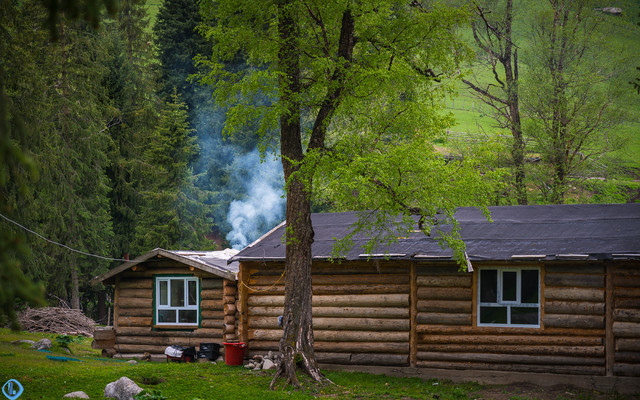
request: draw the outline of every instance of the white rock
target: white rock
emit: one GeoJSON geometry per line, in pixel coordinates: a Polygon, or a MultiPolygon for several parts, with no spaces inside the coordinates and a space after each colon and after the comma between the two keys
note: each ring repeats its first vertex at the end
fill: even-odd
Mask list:
{"type": "Polygon", "coordinates": [[[46,338],[44,338],[34,343],[31,347],[32,349],[39,350],[47,350],[51,348],[52,347],[52,343],[50,339],[46,338]]]}
{"type": "Polygon", "coordinates": [[[276,364],[272,361],[269,359],[265,359],[265,360],[262,367],[263,370],[275,369],[276,368],[276,364]]]}
{"type": "Polygon", "coordinates": [[[127,377],[122,377],[114,382],[107,384],[104,391],[104,398],[114,398],[120,400],[133,400],[134,396],[140,393],[143,389],[138,386],[137,384],[127,377]]]}
{"type": "Polygon", "coordinates": [[[138,363],[136,360],[131,360],[127,361],[128,364],[135,365],[138,363]]]}
{"type": "Polygon", "coordinates": [[[86,399],[90,399],[90,398],[85,392],[81,391],[76,391],[64,395],[63,398],[75,398],[86,399]]]}

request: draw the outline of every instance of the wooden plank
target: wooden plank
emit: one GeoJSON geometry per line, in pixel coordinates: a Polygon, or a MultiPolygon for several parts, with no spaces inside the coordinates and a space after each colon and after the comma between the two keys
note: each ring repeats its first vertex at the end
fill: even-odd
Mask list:
{"type": "Polygon", "coordinates": [[[436,313],[418,312],[416,319],[417,324],[436,325],[471,325],[471,314],[447,313],[436,313]]]}
{"type": "Polygon", "coordinates": [[[458,344],[464,344],[498,346],[507,346],[514,345],[521,346],[530,345],[543,346],[600,347],[604,346],[604,341],[602,337],[586,336],[542,335],[503,335],[495,334],[491,335],[459,334],[453,332],[442,334],[418,334],[418,343],[427,345],[432,344],[441,344],[445,345],[458,344]]]}
{"type": "Polygon", "coordinates": [[[592,315],[605,315],[605,304],[603,303],[577,302],[563,301],[547,301],[545,304],[545,314],[569,314],[592,315]]]}
{"type": "Polygon", "coordinates": [[[417,300],[417,311],[423,312],[446,313],[461,313],[466,314],[472,312],[472,302],[466,300],[462,301],[456,300],[417,300]]]}
{"type": "Polygon", "coordinates": [[[545,300],[576,301],[581,301],[604,302],[605,298],[605,292],[603,289],[591,288],[581,288],[549,287],[545,287],[545,300]]]}
{"type": "Polygon", "coordinates": [[[104,328],[100,329],[95,329],[93,334],[93,338],[98,341],[115,340],[115,330],[112,328],[104,328]]]}
{"type": "Polygon", "coordinates": [[[463,300],[472,301],[472,288],[438,288],[422,287],[418,287],[417,292],[417,298],[420,300],[463,300]]]}
{"type": "Polygon", "coordinates": [[[431,352],[422,351],[418,353],[418,360],[444,361],[461,361],[487,363],[541,365],[560,365],[583,366],[604,366],[605,362],[604,357],[582,357],[560,356],[536,355],[512,354],[480,353],[461,353],[431,352]]]}
{"type": "Polygon", "coordinates": [[[443,287],[447,288],[456,287],[463,287],[467,288],[471,287],[472,279],[472,274],[460,274],[462,275],[446,276],[417,276],[417,285],[427,287],[443,287]]]}
{"type": "Polygon", "coordinates": [[[544,284],[548,286],[578,287],[604,288],[605,280],[605,275],[583,274],[569,274],[551,273],[547,272],[544,279],[544,284]]]}
{"type": "Polygon", "coordinates": [[[552,314],[547,314],[543,316],[544,326],[547,328],[567,328],[590,329],[605,329],[605,316],[589,315],[552,314]]]}
{"type": "Polygon", "coordinates": [[[492,344],[419,344],[418,351],[433,352],[470,353],[518,354],[535,355],[553,355],[581,357],[605,357],[605,346],[566,346],[532,345],[526,344],[499,344],[499,346],[492,344]]]}

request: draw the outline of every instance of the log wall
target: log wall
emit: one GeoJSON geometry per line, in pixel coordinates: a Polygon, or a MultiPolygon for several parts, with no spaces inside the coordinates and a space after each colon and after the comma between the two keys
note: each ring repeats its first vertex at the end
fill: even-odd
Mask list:
{"type": "MultiPolygon", "coordinates": [[[[224,280],[196,269],[192,271],[180,263],[162,268],[156,268],[140,264],[138,269],[124,272],[116,278],[114,317],[115,339],[115,350],[122,357],[140,357],[146,352],[153,354],[163,354],[168,345],[197,346],[201,343],[222,343],[225,326],[225,315],[224,310],[225,292],[233,289],[224,289],[224,280]],[[155,329],[153,325],[153,295],[154,275],[165,275],[168,274],[190,274],[200,278],[200,294],[201,300],[200,313],[200,328],[155,329]]],[[[235,288],[235,282],[228,282],[227,286],[235,288]]],[[[230,322],[235,332],[235,315],[234,320],[230,322]]]]}
{"type": "Polygon", "coordinates": [[[610,344],[613,348],[612,354],[613,364],[610,372],[614,375],[623,376],[640,376],[640,269],[639,265],[624,264],[610,267],[611,284],[610,285],[612,294],[610,297],[612,318],[610,329],[612,338],[610,344]]]}
{"type": "MultiPolygon", "coordinates": [[[[406,263],[374,262],[364,263],[334,264],[326,262],[314,262],[312,267],[313,299],[314,346],[318,362],[351,365],[371,365],[408,366],[410,349],[410,266],[406,263]]],[[[240,297],[237,304],[242,320],[239,326],[241,339],[248,342],[250,354],[262,354],[269,350],[277,351],[282,330],[278,325],[278,317],[283,313],[284,297],[284,280],[282,276],[284,265],[280,263],[242,263],[240,275],[240,297]]]]}

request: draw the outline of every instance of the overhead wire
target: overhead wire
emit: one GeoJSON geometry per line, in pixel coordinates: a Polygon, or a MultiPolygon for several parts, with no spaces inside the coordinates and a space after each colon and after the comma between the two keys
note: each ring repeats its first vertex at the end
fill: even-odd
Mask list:
{"type": "Polygon", "coordinates": [[[9,222],[34,235],[50,243],[64,248],[70,251],[81,254],[86,256],[93,257],[109,261],[115,261],[126,262],[131,260],[107,257],[90,253],[75,249],[47,238],[36,232],[30,229],[11,219],[0,213],[0,217],[9,222]]]}

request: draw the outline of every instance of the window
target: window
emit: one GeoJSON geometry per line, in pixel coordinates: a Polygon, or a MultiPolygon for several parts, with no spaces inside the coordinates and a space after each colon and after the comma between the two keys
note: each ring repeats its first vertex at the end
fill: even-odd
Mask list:
{"type": "Polygon", "coordinates": [[[540,315],[540,277],[539,269],[530,268],[512,269],[498,269],[484,268],[479,270],[478,289],[478,326],[506,326],[539,327],[540,315]]]}
{"type": "Polygon", "coordinates": [[[192,277],[165,277],[155,277],[156,302],[155,306],[155,318],[156,324],[163,325],[197,325],[199,321],[199,282],[198,278],[192,277]]]}

